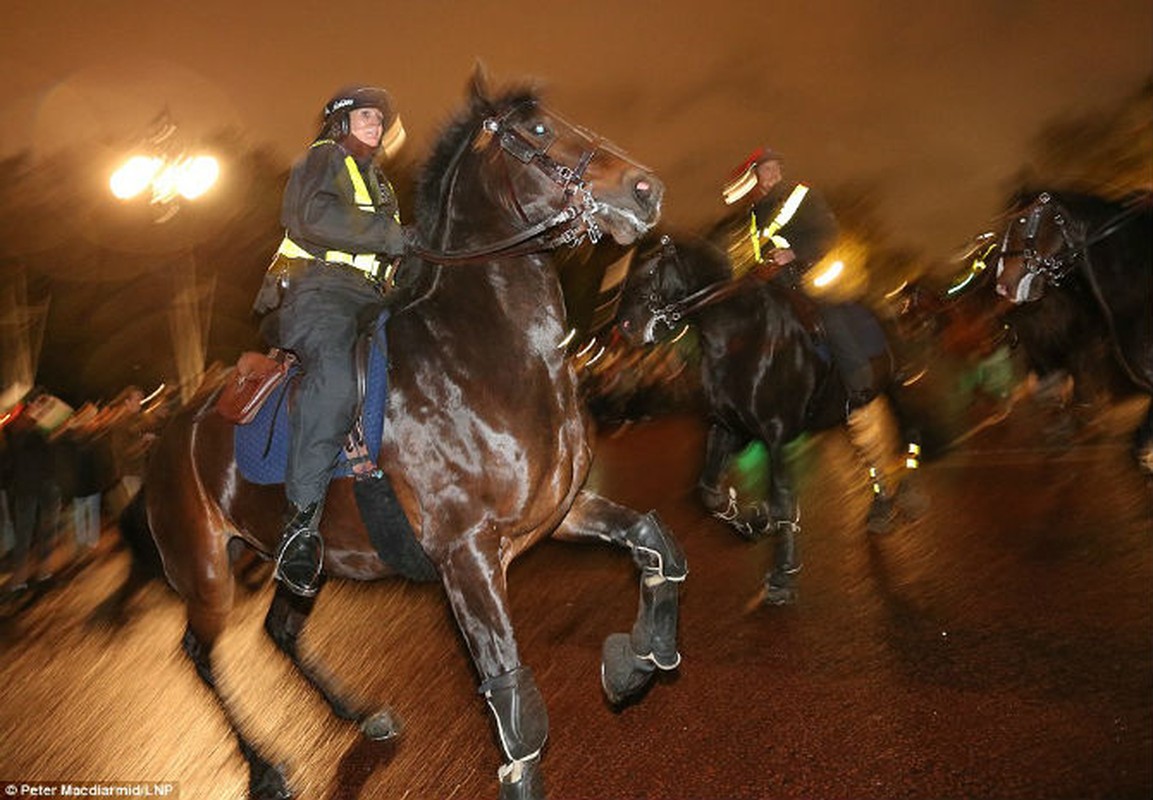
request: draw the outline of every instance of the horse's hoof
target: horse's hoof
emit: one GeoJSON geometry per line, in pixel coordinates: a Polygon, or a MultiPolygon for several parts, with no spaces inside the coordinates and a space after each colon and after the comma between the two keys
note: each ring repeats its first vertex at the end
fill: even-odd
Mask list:
{"type": "Polygon", "coordinates": [[[498,771],[498,777],[500,786],[499,800],[545,800],[545,796],[543,777],[539,764],[539,755],[525,760],[509,762],[501,767],[498,771]]]}
{"type": "Polygon", "coordinates": [[[1145,448],[1136,450],[1136,460],[1139,468],[1146,476],[1153,476],[1153,443],[1145,448]]]}
{"type": "Polygon", "coordinates": [[[373,741],[386,741],[399,737],[403,728],[400,722],[388,708],[367,716],[360,724],[360,730],[365,737],[373,741]]]}
{"type": "Polygon", "coordinates": [[[653,662],[641,658],[633,651],[630,636],[622,633],[616,633],[606,638],[602,650],[601,680],[606,696],[612,705],[619,705],[643,689],[651,680],[655,667],[653,662]]]}
{"type": "Polygon", "coordinates": [[[869,533],[879,535],[888,534],[896,528],[898,520],[898,511],[894,500],[890,497],[877,495],[872,502],[866,520],[866,528],[869,533]]]}
{"type": "Polygon", "coordinates": [[[248,797],[252,800],[290,800],[292,796],[281,768],[267,764],[266,767],[258,770],[254,768],[250,775],[248,797]]]}
{"type": "Polygon", "coordinates": [[[762,605],[777,606],[794,605],[797,601],[798,595],[797,589],[792,586],[780,586],[766,583],[762,591],[760,602],[762,605]]]}

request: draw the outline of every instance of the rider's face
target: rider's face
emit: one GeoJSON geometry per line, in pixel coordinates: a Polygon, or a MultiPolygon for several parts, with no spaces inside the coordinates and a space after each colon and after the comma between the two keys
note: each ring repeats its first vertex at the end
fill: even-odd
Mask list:
{"type": "Polygon", "coordinates": [[[770,160],[759,163],[756,169],[756,173],[759,187],[764,191],[768,191],[782,179],[782,173],[780,162],[776,160],[770,160]]]}
{"type": "Polygon", "coordinates": [[[357,139],[370,147],[375,148],[380,144],[383,134],[383,113],[377,108],[358,108],[350,112],[350,132],[357,139]]]}

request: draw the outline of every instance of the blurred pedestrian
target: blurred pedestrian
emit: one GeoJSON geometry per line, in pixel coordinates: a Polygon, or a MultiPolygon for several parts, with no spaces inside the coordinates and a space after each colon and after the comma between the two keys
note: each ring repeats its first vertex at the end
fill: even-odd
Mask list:
{"type": "Polygon", "coordinates": [[[109,430],[111,448],[119,483],[112,499],[113,505],[112,512],[116,513],[125,508],[139,490],[141,486],[147,451],[153,437],[143,410],[144,393],[137,386],[128,386],[111,403],[112,412],[109,430]]]}
{"type": "Polygon", "coordinates": [[[89,555],[97,546],[102,528],[101,506],[104,478],[98,446],[101,433],[93,423],[94,413],[88,415],[83,408],[77,415],[78,423],[69,426],[68,432],[74,443],[74,494],[72,502],[72,521],[74,542],[78,557],[83,558],[89,555]]]}
{"type": "Polygon", "coordinates": [[[11,592],[26,588],[35,571],[37,581],[51,578],[52,568],[49,559],[55,546],[60,510],[60,491],[57,482],[54,450],[45,434],[28,414],[22,414],[4,428],[8,439],[7,453],[12,469],[11,489],[13,504],[15,542],[11,567],[12,572],[0,591],[11,592]]]}

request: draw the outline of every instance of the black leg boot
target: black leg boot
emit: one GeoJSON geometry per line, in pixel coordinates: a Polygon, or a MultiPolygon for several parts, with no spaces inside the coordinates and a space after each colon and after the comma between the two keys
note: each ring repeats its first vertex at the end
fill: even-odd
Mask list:
{"type": "Polygon", "coordinates": [[[317,529],[319,522],[319,503],[313,503],[303,509],[293,506],[293,511],[277,548],[275,577],[288,590],[302,597],[313,597],[317,592],[323,557],[323,542],[317,529]]]}

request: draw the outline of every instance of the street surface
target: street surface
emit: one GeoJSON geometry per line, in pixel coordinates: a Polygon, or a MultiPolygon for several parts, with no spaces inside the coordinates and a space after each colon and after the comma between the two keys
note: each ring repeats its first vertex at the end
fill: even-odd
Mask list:
{"type": "MultiPolygon", "coordinates": [[[[691,571],[682,594],[681,668],[656,682],[641,702],[618,711],[606,705],[598,682],[603,637],[630,629],[636,612],[637,576],[629,555],[611,548],[546,542],[513,565],[509,579],[524,661],[532,668],[548,705],[552,729],[542,765],[552,800],[760,800],[770,798],[990,798],[1147,800],[1153,791],[1153,484],[1138,472],[1127,446],[1143,404],[1131,400],[1111,408],[1070,447],[1045,444],[1027,403],[925,465],[920,476],[933,504],[924,517],[884,537],[869,537],[862,526],[868,499],[843,432],[831,431],[794,448],[802,510],[804,568],[796,607],[761,607],[754,602],[769,560],[770,542],[745,543],[702,512],[693,493],[704,428],[691,416],[663,417],[601,436],[592,488],[641,510],[655,509],[686,549],[691,571]]],[[[129,557],[110,529],[96,560],[30,593],[3,601],[0,619],[0,781],[172,783],[183,800],[243,798],[247,774],[220,711],[180,650],[182,607],[162,583],[149,584],[118,611],[112,597],[128,573],[129,557]]],[[[321,596],[303,645],[369,706],[392,705],[406,725],[399,744],[369,743],[312,695],[261,631],[272,590],[263,564],[242,590],[216,663],[250,733],[284,765],[299,798],[418,800],[495,798],[499,751],[469,662],[437,586],[329,584],[321,596]]]]}

